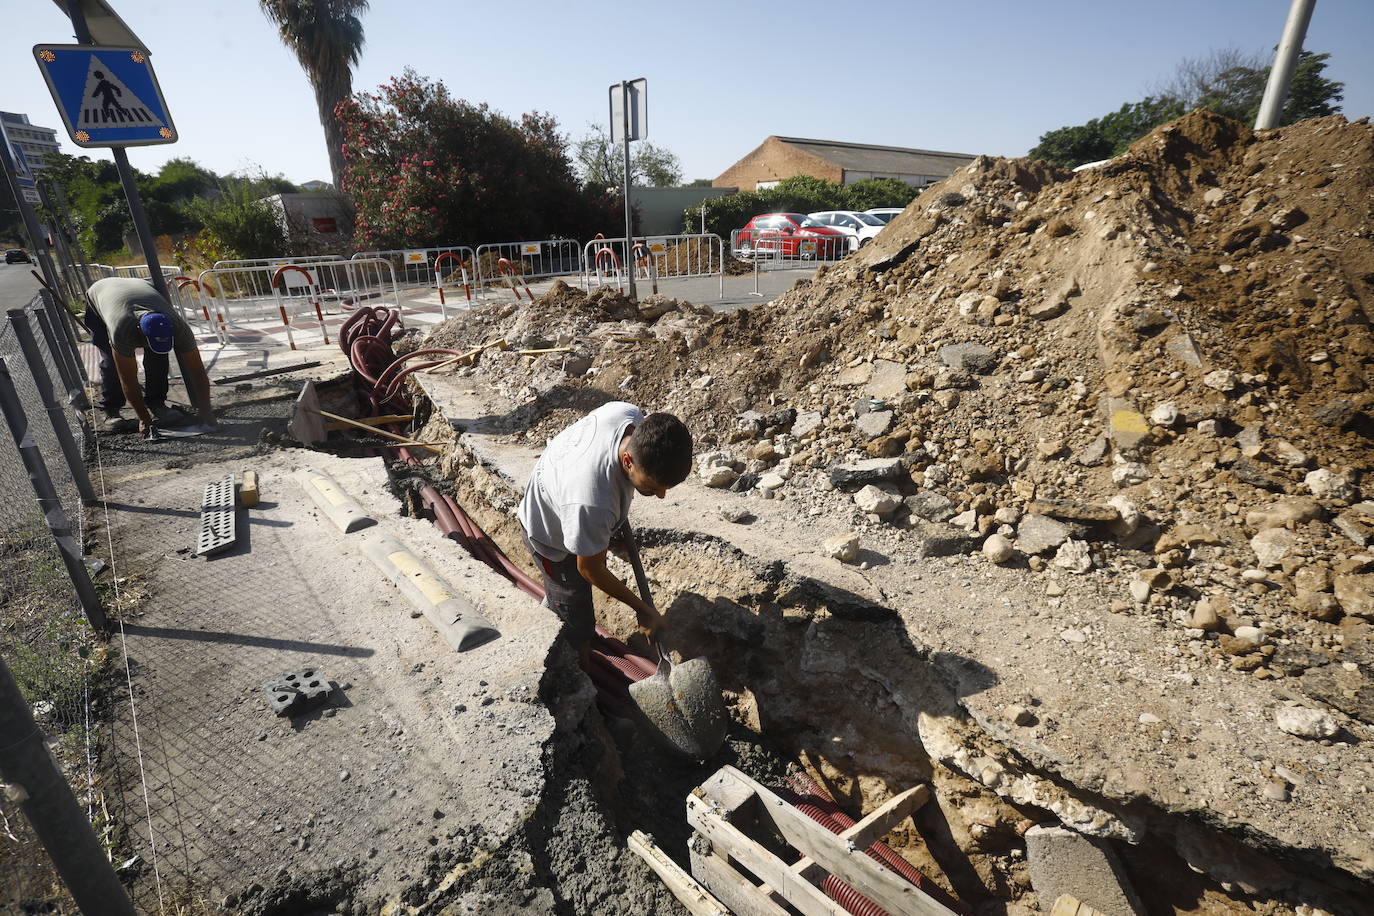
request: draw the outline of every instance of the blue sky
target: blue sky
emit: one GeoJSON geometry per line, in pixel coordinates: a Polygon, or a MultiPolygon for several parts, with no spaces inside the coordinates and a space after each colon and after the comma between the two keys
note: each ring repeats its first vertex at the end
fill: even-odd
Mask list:
{"type": "MultiPolygon", "coordinates": [[[[1290,0],[965,0],[961,3],[920,0],[789,0],[639,4],[530,0],[496,5],[374,0],[364,22],[368,42],[354,78],[355,90],[371,90],[406,67],[446,83],[454,94],[514,116],[529,110],[549,111],[574,139],[607,117],[607,86],[621,79],[647,77],[649,86],[649,140],[678,153],[687,179],[716,176],[771,134],[1010,156],[1023,155],[1046,130],[1086,121],[1142,97],[1172,74],[1180,60],[1227,48],[1268,54],[1281,35],[1290,0]]],[[[306,78],[253,0],[110,0],[148,47],[181,138],[175,145],[130,149],[134,166],[151,172],[169,157],[187,156],[218,172],[260,168],[299,181],[330,177],[314,103],[306,78]]],[[[57,128],[66,152],[74,152],[32,57],[33,44],[71,42],[69,24],[54,4],[28,0],[22,16],[9,16],[0,43],[0,108],[27,113],[34,122],[57,128]]],[[[1374,114],[1374,1],[1318,0],[1305,48],[1332,54],[1326,76],[1346,83],[1344,113],[1352,120],[1374,114]]]]}

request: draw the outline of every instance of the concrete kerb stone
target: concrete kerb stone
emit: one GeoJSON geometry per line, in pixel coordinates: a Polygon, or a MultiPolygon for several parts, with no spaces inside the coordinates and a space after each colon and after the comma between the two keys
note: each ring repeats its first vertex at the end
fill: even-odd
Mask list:
{"type": "Polygon", "coordinates": [[[1028,866],[1031,873],[1032,885],[1045,909],[1062,895],[1068,894],[1108,916],[1142,916],[1145,911],[1129,882],[1119,860],[1107,841],[1090,838],[1067,828],[1056,826],[1034,826],[1025,834],[1028,866]]]}
{"type": "Polygon", "coordinates": [[[360,552],[376,566],[438,630],[448,643],[457,651],[465,651],[499,638],[500,632],[466,599],[456,593],[438,573],[405,544],[380,527],[366,532],[354,541],[360,552]]]}
{"type": "Polygon", "coordinates": [[[294,475],[305,491],[330,520],[345,534],[350,534],[377,524],[377,520],[373,517],[352,497],[345,492],[334,479],[324,472],[312,469],[302,469],[294,475]]]}

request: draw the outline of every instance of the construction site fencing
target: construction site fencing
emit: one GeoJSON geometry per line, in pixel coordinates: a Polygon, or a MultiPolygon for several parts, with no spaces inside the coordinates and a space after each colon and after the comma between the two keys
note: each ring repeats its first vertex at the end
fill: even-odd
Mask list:
{"type": "Polygon", "coordinates": [[[583,252],[583,287],[589,290],[594,286],[614,285],[624,289],[627,278],[626,262],[633,260],[637,294],[659,293],[659,282],[679,279],[717,277],[719,281],[719,297],[724,297],[725,254],[723,241],[718,235],[707,233],[647,237],[628,240],[624,238],[597,238],[587,243],[583,252]]]}
{"type": "Polygon", "coordinates": [[[441,299],[446,299],[442,290],[465,290],[465,299],[469,299],[477,280],[475,250],[468,246],[437,247],[359,252],[353,255],[353,260],[380,258],[389,261],[396,272],[399,284],[403,289],[435,288],[441,291],[441,299]]]}
{"type": "MultiPolygon", "coordinates": [[[[9,401],[10,387],[4,385],[9,426],[0,436],[0,656],[12,674],[92,824],[101,820],[95,777],[96,735],[91,698],[97,645],[58,539],[65,526],[67,546],[78,551],[75,561],[86,572],[79,555],[85,532],[81,486],[75,474],[85,475],[83,463],[74,474],[54,424],[66,424],[66,435],[82,450],[90,445],[79,373],[56,304],[45,292],[27,302],[6,302],[7,318],[0,322],[0,374],[12,383],[13,401],[9,401]],[[46,470],[57,505],[43,506],[16,439],[22,441],[31,462],[36,452],[46,470]],[[44,398],[44,379],[51,390],[44,398]]],[[[76,909],[22,811],[19,797],[0,790],[0,912],[77,913],[76,909]]],[[[89,577],[85,579],[85,595],[93,599],[89,577]]]]}
{"type": "Polygon", "coordinates": [[[233,328],[246,322],[276,319],[284,344],[296,350],[298,333],[327,344],[334,338],[329,326],[337,327],[359,304],[388,306],[404,317],[398,282],[392,263],[383,258],[362,258],[347,260],[335,256],[319,261],[274,261],[254,265],[206,269],[193,283],[180,284],[183,304],[194,292],[194,309],[224,343],[233,328]]]}
{"type": "Polygon", "coordinates": [[[506,242],[479,245],[476,250],[477,283],[479,290],[514,287],[532,280],[580,274],[583,268],[581,243],[575,239],[545,239],[547,240],[506,242]]]}
{"type": "Polygon", "coordinates": [[[838,262],[851,252],[851,240],[846,236],[821,236],[802,233],[786,233],[776,230],[749,231],[732,230],[730,240],[730,250],[738,258],[754,261],[756,270],[790,268],[812,264],[838,262]]]}
{"type": "MultiPolygon", "coordinates": [[[[147,264],[117,266],[93,263],[87,265],[92,275],[92,280],[109,277],[129,277],[147,279],[151,277],[151,270],[147,264]]],[[[171,278],[185,275],[181,266],[167,265],[160,265],[160,271],[164,278],[171,278]]]]}

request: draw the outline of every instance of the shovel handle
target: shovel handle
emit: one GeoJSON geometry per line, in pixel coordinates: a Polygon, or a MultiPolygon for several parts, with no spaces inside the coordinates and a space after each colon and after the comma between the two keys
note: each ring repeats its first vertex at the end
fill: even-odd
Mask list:
{"type": "Polygon", "coordinates": [[[647,579],[642,564],[638,550],[636,535],[627,521],[622,524],[623,539],[627,555],[633,570],[641,599],[653,609],[657,611],[651,595],[647,579]]]}

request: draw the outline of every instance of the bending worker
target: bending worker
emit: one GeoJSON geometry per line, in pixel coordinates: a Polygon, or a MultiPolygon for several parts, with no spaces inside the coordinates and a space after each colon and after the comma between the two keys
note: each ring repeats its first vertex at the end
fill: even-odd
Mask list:
{"type": "Polygon", "coordinates": [[[634,493],[661,498],[689,475],[692,459],[692,436],[679,419],[668,413],[643,414],[638,408],[626,402],[609,402],[555,436],[535,465],[519,509],[519,517],[546,591],[545,603],[564,623],[564,634],[585,664],[595,626],[592,585],[633,609],[641,629],[652,639],[664,624],[660,615],[607,568],[606,557],[614,533],[627,518],[634,493]]]}
{"type": "Polygon", "coordinates": [[[145,279],[112,277],[99,280],[88,287],[85,321],[100,355],[100,405],[105,414],[104,430],[121,431],[120,411],[127,401],[137,415],[140,433],[147,437],[156,421],[171,425],[185,419],[184,413],[166,405],[169,383],[168,353],[175,351],[182,372],[194,394],[203,424],[214,425],[209,392],[209,381],[192,330],[176,309],[145,279]],[[135,351],[143,348],[144,389],[139,386],[135,351]]]}

